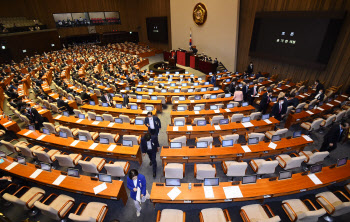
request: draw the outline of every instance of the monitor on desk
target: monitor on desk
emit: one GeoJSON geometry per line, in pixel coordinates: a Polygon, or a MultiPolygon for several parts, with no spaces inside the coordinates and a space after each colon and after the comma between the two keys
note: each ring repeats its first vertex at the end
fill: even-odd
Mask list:
{"type": "Polygon", "coordinates": [[[161,89],[161,93],[166,93],[167,91],[167,89],[161,89]]]}
{"type": "Polygon", "coordinates": [[[203,109],[202,108],[201,106],[194,106],[193,110],[195,111],[199,111],[203,109]]]}
{"type": "Polygon", "coordinates": [[[243,117],[242,119],[242,123],[249,122],[250,122],[250,117],[249,116],[247,117],[243,117]]]}
{"type": "Polygon", "coordinates": [[[153,86],[153,83],[149,82],[148,84],[149,86],[153,86]]]}
{"type": "Polygon", "coordinates": [[[69,112],[68,111],[64,111],[63,114],[63,116],[69,117],[69,112]]]}
{"type": "Polygon", "coordinates": [[[210,110],[217,110],[218,108],[218,106],[216,105],[210,105],[210,110]]]}
{"type": "Polygon", "coordinates": [[[249,103],[247,102],[242,102],[242,107],[245,107],[249,105],[249,103]]]}
{"type": "Polygon", "coordinates": [[[166,71],[166,74],[170,74],[170,72],[168,71],[166,71]]]}
{"type": "Polygon", "coordinates": [[[137,94],[136,99],[141,100],[142,100],[142,95],[138,95],[137,94]]]}
{"type": "Polygon", "coordinates": [[[63,138],[67,138],[67,133],[60,131],[59,134],[59,136],[63,138]]]}
{"type": "Polygon", "coordinates": [[[122,104],[116,104],[115,106],[117,107],[115,108],[122,109],[122,104]]]}
{"type": "Polygon", "coordinates": [[[194,99],[197,100],[201,100],[201,96],[199,95],[195,95],[194,99]]]}
{"type": "Polygon", "coordinates": [[[187,86],[187,83],[183,83],[180,85],[184,86],[187,86]]]}
{"type": "Polygon", "coordinates": [[[151,96],[151,100],[157,100],[157,96],[151,96]]]}
{"type": "Polygon", "coordinates": [[[257,177],[257,175],[253,175],[249,176],[243,176],[242,179],[242,184],[251,184],[256,183],[257,177]]]}
{"type": "Polygon", "coordinates": [[[184,126],[184,121],[178,120],[180,121],[175,121],[174,124],[176,126],[184,126]]]}
{"type": "Polygon", "coordinates": [[[148,93],[153,93],[154,91],[154,89],[148,89],[148,93]]]}
{"type": "Polygon", "coordinates": [[[50,164],[42,162],[40,162],[40,168],[45,171],[51,172],[51,168],[50,164]]]}
{"type": "Polygon", "coordinates": [[[253,85],[254,83],[253,82],[249,82],[249,85],[253,85]]]}
{"type": "Polygon", "coordinates": [[[222,147],[232,147],[233,145],[233,140],[223,140],[222,143],[222,147]]]}
{"type": "Polygon", "coordinates": [[[177,85],[174,83],[170,83],[171,88],[172,87],[175,87],[177,85]]]}
{"type": "Polygon", "coordinates": [[[301,137],[302,131],[297,131],[293,132],[293,138],[296,138],[301,137]]]}
{"type": "Polygon", "coordinates": [[[110,93],[110,96],[113,97],[116,95],[114,93],[110,93]]]}
{"type": "Polygon", "coordinates": [[[112,179],[111,175],[105,174],[100,174],[102,173],[98,174],[98,177],[99,181],[103,182],[112,183],[112,179]]]}
{"type": "Polygon", "coordinates": [[[204,178],[204,186],[219,186],[219,178],[204,178]]]}
{"type": "Polygon", "coordinates": [[[301,112],[303,110],[301,108],[297,108],[295,112],[296,114],[301,112]]]}
{"type": "Polygon", "coordinates": [[[143,90],[140,88],[136,88],[137,93],[138,92],[141,92],[143,90]]]}
{"type": "Polygon", "coordinates": [[[138,106],[136,105],[131,105],[130,108],[132,110],[137,110],[138,108],[138,106]]]}
{"type": "Polygon", "coordinates": [[[257,137],[252,137],[254,138],[249,138],[248,141],[248,145],[254,145],[259,143],[259,138],[257,137]]]}
{"type": "Polygon", "coordinates": [[[262,120],[269,119],[270,118],[270,114],[263,114],[262,116],[262,120]]]}
{"type": "Polygon", "coordinates": [[[29,130],[34,131],[35,131],[35,129],[34,125],[29,125],[28,128],[29,130]]]}
{"type": "Polygon", "coordinates": [[[198,77],[198,81],[202,81],[202,80],[201,76],[199,79],[198,77]]]}
{"type": "Polygon", "coordinates": [[[229,119],[227,118],[225,119],[223,119],[219,120],[219,124],[222,125],[227,125],[229,123],[229,119]]]}
{"type": "Polygon", "coordinates": [[[228,104],[227,104],[226,108],[231,109],[229,108],[234,108],[234,104],[230,103],[228,104]]]}
{"type": "Polygon", "coordinates": [[[278,88],[282,86],[282,84],[280,82],[277,87],[278,87],[278,88]]]}
{"type": "Polygon", "coordinates": [[[123,140],[122,145],[125,146],[132,147],[133,145],[133,144],[132,140],[123,140]]]}
{"type": "Polygon", "coordinates": [[[226,93],[225,96],[225,98],[227,98],[231,97],[231,94],[230,93],[226,93]]]}
{"type": "Polygon", "coordinates": [[[135,121],[135,125],[143,125],[144,123],[145,122],[141,119],[136,119],[135,121]]]}
{"type": "Polygon", "coordinates": [[[258,82],[260,83],[264,81],[264,79],[259,79],[258,82]]]}
{"type": "Polygon", "coordinates": [[[70,96],[68,96],[68,100],[72,100],[72,97],[70,96]]]}
{"type": "Polygon", "coordinates": [[[103,144],[109,144],[109,139],[107,138],[100,137],[100,143],[103,144]]]}
{"type": "Polygon", "coordinates": [[[207,88],[201,88],[201,92],[206,92],[207,90],[207,88]]]}
{"type": "Polygon", "coordinates": [[[181,149],[182,147],[182,143],[180,142],[170,142],[170,148],[175,149],[181,149]]]}
{"type": "Polygon", "coordinates": [[[317,173],[322,171],[322,164],[315,164],[311,166],[310,167],[310,173],[317,173]]]}
{"type": "Polygon", "coordinates": [[[219,89],[219,87],[214,87],[213,89],[214,91],[218,91],[219,89]]]}
{"type": "Polygon", "coordinates": [[[337,160],[337,167],[339,167],[347,164],[348,157],[343,157],[345,158],[341,158],[337,160]]]}
{"type": "Polygon", "coordinates": [[[117,123],[122,124],[123,122],[124,121],[120,118],[116,118],[114,119],[115,123],[117,123]]]}
{"type": "Polygon", "coordinates": [[[79,119],[85,119],[85,115],[84,114],[80,114],[78,115],[79,119]]]}
{"type": "Polygon", "coordinates": [[[197,148],[207,148],[208,146],[208,142],[206,141],[199,141],[201,142],[197,142],[196,145],[197,148]]]}
{"type": "Polygon", "coordinates": [[[226,82],[230,82],[232,80],[228,78],[227,80],[226,78],[226,82]]]}
{"type": "Polygon", "coordinates": [[[210,95],[210,99],[216,99],[217,97],[217,95],[215,93],[214,95],[210,95]]]}
{"type": "Polygon", "coordinates": [[[206,120],[198,120],[197,122],[197,126],[206,126],[207,123],[206,120]]]}
{"type": "Polygon", "coordinates": [[[271,97],[271,102],[276,102],[277,101],[277,97],[271,97]]]}
{"type": "Polygon", "coordinates": [[[19,164],[26,165],[26,159],[25,158],[21,156],[17,156],[17,161],[19,164]]]}
{"type": "Polygon", "coordinates": [[[153,111],[153,107],[151,106],[147,106],[145,107],[147,111],[153,111]]]}
{"type": "MultiPolygon", "coordinates": [[[[323,101],[320,101],[318,105],[320,107],[324,104],[323,101]]],[[[345,105],[346,104],[341,104],[341,106],[345,105]]]]}
{"type": "Polygon", "coordinates": [[[177,111],[185,111],[185,107],[183,106],[178,106],[177,109],[177,111]]]}
{"type": "Polygon", "coordinates": [[[239,87],[242,88],[243,84],[239,83],[241,84],[238,84],[239,87]]]}
{"type": "Polygon", "coordinates": [[[180,93],[180,89],[174,89],[174,93],[180,93]]]}
{"type": "Polygon", "coordinates": [[[102,103],[102,107],[108,107],[108,103],[102,103]]]}
{"type": "Polygon", "coordinates": [[[79,169],[72,168],[68,168],[67,171],[67,175],[72,177],[76,177],[79,178],[80,177],[79,174],[79,169]]]}
{"type": "Polygon", "coordinates": [[[278,180],[281,180],[288,179],[292,178],[292,171],[280,171],[279,174],[278,180]]]}
{"type": "Polygon", "coordinates": [[[205,82],[204,85],[209,85],[209,82],[205,82]]]}
{"type": "Polygon", "coordinates": [[[217,77],[218,79],[222,77],[223,76],[219,75],[217,77]]]}
{"type": "Polygon", "coordinates": [[[176,178],[166,178],[165,181],[165,186],[181,186],[181,182],[180,179],[176,178]]]}
{"type": "Polygon", "coordinates": [[[198,86],[199,84],[200,83],[197,82],[193,83],[193,86],[198,86]]]}
{"type": "Polygon", "coordinates": [[[6,157],[6,153],[2,151],[0,151],[0,157],[5,158],[6,157]]]}
{"type": "Polygon", "coordinates": [[[87,142],[88,141],[86,136],[84,135],[80,135],[78,136],[80,141],[84,141],[87,142]]]}
{"type": "Polygon", "coordinates": [[[103,118],[100,116],[96,116],[95,120],[98,121],[103,121],[103,118]]]}
{"type": "Polygon", "coordinates": [[[90,93],[93,94],[94,94],[94,90],[90,90],[90,93]]]}
{"type": "Polygon", "coordinates": [[[274,142],[281,141],[281,136],[279,135],[273,135],[271,139],[271,142],[274,142]]]}
{"type": "Polygon", "coordinates": [[[47,135],[50,135],[50,133],[49,129],[44,127],[45,128],[41,128],[43,129],[43,133],[47,135]]]}
{"type": "Polygon", "coordinates": [[[193,88],[189,88],[188,91],[189,92],[194,92],[194,89],[193,88]]]}
{"type": "Polygon", "coordinates": [[[180,96],[179,99],[179,101],[185,101],[186,99],[186,97],[182,96],[180,96]]]}

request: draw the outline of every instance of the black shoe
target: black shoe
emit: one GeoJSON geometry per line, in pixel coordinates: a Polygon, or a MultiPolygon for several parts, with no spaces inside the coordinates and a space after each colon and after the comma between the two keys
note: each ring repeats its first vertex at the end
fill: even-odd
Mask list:
{"type": "Polygon", "coordinates": [[[156,176],[156,173],[153,173],[153,178],[157,177],[156,176]]]}
{"type": "Polygon", "coordinates": [[[152,162],[150,162],[149,166],[152,166],[152,162]]]}

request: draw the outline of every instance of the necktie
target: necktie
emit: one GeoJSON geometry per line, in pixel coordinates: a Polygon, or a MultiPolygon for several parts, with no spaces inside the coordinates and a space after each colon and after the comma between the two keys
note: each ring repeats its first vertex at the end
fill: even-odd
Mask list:
{"type": "Polygon", "coordinates": [[[282,107],[280,103],[279,105],[279,114],[281,111],[281,107],[282,107]]]}

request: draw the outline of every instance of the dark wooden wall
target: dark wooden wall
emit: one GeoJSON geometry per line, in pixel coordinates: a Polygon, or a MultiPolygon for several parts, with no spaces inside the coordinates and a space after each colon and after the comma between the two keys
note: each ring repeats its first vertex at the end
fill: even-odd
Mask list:
{"type": "Polygon", "coordinates": [[[252,31],[254,22],[255,12],[260,11],[329,11],[350,10],[350,0],[241,0],[240,7],[239,30],[237,68],[240,72],[245,70],[250,61],[253,61],[255,67],[255,71],[265,71],[274,74],[279,74],[281,78],[293,77],[294,81],[308,79],[311,81],[318,79],[321,81],[325,81],[326,86],[345,84],[344,85],[343,89],[350,85],[350,13],[348,13],[334,49],[326,69],[321,71],[298,66],[249,57],[249,49],[252,31]]]}

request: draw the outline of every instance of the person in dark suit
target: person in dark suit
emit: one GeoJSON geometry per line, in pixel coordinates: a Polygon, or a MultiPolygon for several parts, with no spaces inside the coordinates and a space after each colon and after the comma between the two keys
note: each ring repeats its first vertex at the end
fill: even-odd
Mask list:
{"type": "Polygon", "coordinates": [[[34,122],[35,128],[36,130],[40,130],[43,125],[44,120],[43,118],[33,106],[32,108],[30,104],[27,104],[27,108],[26,106],[27,111],[29,114],[31,118],[32,119],[30,119],[33,124],[34,122]]]}
{"type": "Polygon", "coordinates": [[[319,102],[324,100],[324,95],[325,97],[323,90],[324,89],[320,89],[318,93],[318,94],[313,98],[317,100],[317,103],[319,103],[319,102]]]}
{"type": "Polygon", "coordinates": [[[147,152],[148,155],[150,160],[150,166],[153,166],[153,178],[157,177],[156,176],[157,166],[156,155],[160,148],[158,140],[158,137],[154,136],[150,136],[152,135],[150,133],[146,133],[141,139],[141,150],[144,156],[145,156],[147,152]]]}
{"type": "Polygon", "coordinates": [[[260,77],[264,77],[263,76],[260,71],[255,75],[256,80],[257,79],[259,79],[260,77]]]}
{"type": "Polygon", "coordinates": [[[104,93],[101,97],[101,101],[104,103],[106,103],[110,106],[112,106],[113,99],[111,95],[106,91],[104,91],[104,93]]]}
{"type": "Polygon", "coordinates": [[[323,84],[321,84],[319,80],[317,80],[315,81],[316,89],[316,94],[318,94],[321,89],[324,90],[324,88],[323,84]]]}
{"type": "Polygon", "coordinates": [[[149,112],[148,111],[147,116],[145,119],[145,123],[144,123],[148,128],[148,130],[151,135],[158,136],[159,132],[159,131],[161,128],[161,123],[160,119],[156,116],[152,115],[152,112],[149,112]]]}
{"type": "Polygon", "coordinates": [[[123,94],[123,106],[126,107],[127,107],[127,106],[129,102],[129,96],[127,94],[123,94]]]}
{"type": "Polygon", "coordinates": [[[138,218],[140,216],[141,206],[142,205],[140,205],[142,201],[138,201],[141,200],[146,196],[146,180],[144,175],[137,173],[139,172],[135,169],[131,169],[133,170],[130,170],[127,180],[127,186],[130,191],[130,197],[134,200],[134,204],[137,211],[136,214],[138,218]],[[137,192],[139,188],[140,190],[140,197],[137,197],[137,192]]]}
{"type": "Polygon", "coordinates": [[[244,82],[242,82],[242,86],[243,84],[242,89],[244,101],[247,101],[249,86],[244,82]]]}
{"type": "Polygon", "coordinates": [[[336,149],[337,148],[337,144],[341,139],[345,131],[346,133],[348,128],[349,130],[349,123],[344,120],[339,124],[337,123],[333,125],[329,131],[325,134],[324,138],[320,151],[328,151],[330,152],[336,149]]]}
{"type": "Polygon", "coordinates": [[[278,102],[273,105],[272,110],[270,114],[271,117],[273,117],[278,120],[281,121],[283,113],[283,107],[284,97],[283,99],[282,97],[278,99],[278,102]]]}
{"type": "Polygon", "coordinates": [[[196,46],[191,46],[191,50],[193,51],[193,54],[197,54],[198,50],[197,51],[196,46]]]}
{"type": "Polygon", "coordinates": [[[247,71],[245,71],[249,74],[252,74],[254,70],[254,66],[252,62],[251,61],[247,68],[247,71]]]}
{"type": "Polygon", "coordinates": [[[73,108],[68,105],[68,103],[63,100],[63,95],[60,95],[57,101],[57,107],[61,110],[67,110],[70,114],[74,114],[73,109],[73,108]]]}
{"type": "Polygon", "coordinates": [[[264,93],[260,102],[260,104],[259,111],[263,113],[261,114],[265,114],[271,100],[272,95],[272,91],[270,88],[268,91],[264,93]]]}
{"type": "Polygon", "coordinates": [[[299,105],[299,101],[296,97],[295,99],[295,94],[288,94],[287,93],[286,98],[287,96],[288,106],[293,106],[294,108],[297,107],[298,103],[299,105]]]}
{"type": "Polygon", "coordinates": [[[258,91],[257,84],[254,84],[254,86],[250,88],[249,89],[247,95],[249,104],[252,105],[253,105],[253,104],[255,97],[258,93],[258,91]]]}

